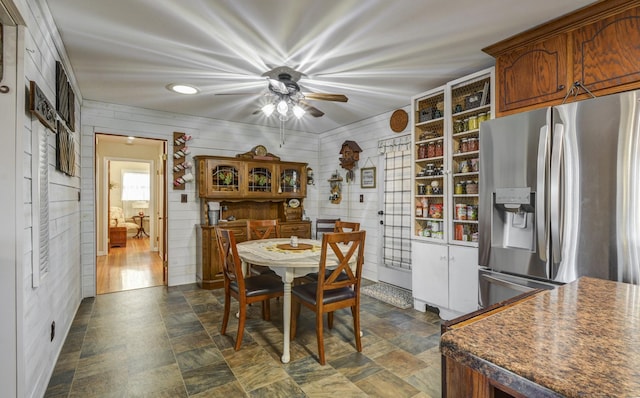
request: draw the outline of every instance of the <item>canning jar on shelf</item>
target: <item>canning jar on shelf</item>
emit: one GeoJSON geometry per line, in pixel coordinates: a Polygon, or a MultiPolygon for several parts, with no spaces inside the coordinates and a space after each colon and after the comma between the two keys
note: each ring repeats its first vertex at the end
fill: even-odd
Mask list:
{"type": "Polygon", "coordinates": [[[461,140],[460,147],[460,152],[468,152],[469,150],[468,143],[468,139],[464,138],[461,140]]]}
{"type": "Polygon", "coordinates": [[[427,146],[424,144],[420,144],[418,148],[418,159],[423,159],[427,157],[427,146]]]}
{"type": "Polygon", "coordinates": [[[478,120],[477,116],[470,116],[468,120],[468,129],[470,130],[474,130],[478,129],[478,120]]]}
{"type": "Polygon", "coordinates": [[[427,146],[427,158],[437,157],[436,156],[436,146],[434,142],[429,142],[427,146]]]}
{"type": "Polygon", "coordinates": [[[472,137],[468,139],[468,150],[471,151],[478,151],[479,147],[479,143],[478,138],[472,137]]]}
{"type": "Polygon", "coordinates": [[[437,141],[435,144],[435,155],[436,157],[440,157],[443,156],[443,141],[437,141]]]}

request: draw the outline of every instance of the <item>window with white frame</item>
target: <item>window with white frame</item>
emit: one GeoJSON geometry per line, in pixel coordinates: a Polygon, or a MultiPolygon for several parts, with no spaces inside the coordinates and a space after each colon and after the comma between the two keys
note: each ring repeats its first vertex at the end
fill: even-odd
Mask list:
{"type": "Polygon", "coordinates": [[[149,173],[133,172],[126,171],[122,173],[122,201],[150,201],[150,177],[149,173]]]}

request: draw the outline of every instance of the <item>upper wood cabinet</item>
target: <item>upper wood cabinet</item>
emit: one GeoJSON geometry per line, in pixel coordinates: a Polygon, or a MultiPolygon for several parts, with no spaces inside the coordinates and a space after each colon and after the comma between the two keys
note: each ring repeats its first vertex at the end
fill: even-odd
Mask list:
{"type": "Polygon", "coordinates": [[[236,158],[209,156],[195,156],[198,180],[198,195],[202,198],[223,200],[240,199],[244,200],[263,199],[275,200],[279,199],[302,198],[306,197],[306,173],[307,163],[284,162],[277,160],[249,160],[236,158]]]}
{"type": "Polygon", "coordinates": [[[496,80],[501,83],[498,86],[498,109],[503,112],[535,104],[547,102],[564,98],[569,84],[567,61],[567,35],[563,34],[540,42],[531,44],[499,56],[496,61],[496,80]]]}
{"type": "Polygon", "coordinates": [[[279,185],[277,190],[278,196],[289,198],[297,197],[295,198],[306,197],[306,183],[307,179],[306,172],[306,164],[294,163],[283,163],[278,164],[278,177],[279,185]]]}
{"type": "Polygon", "coordinates": [[[196,162],[199,192],[199,197],[216,198],[230,198],[242,195],[243,184],[246,184],[246,166],[244,162],[230,158],[218,158],[196,157],[196,162]]]}
{"type": "Polygon", "coordinates": [[[278,180],[277,175],[276,165],[263,162],[252,162],[246,161],[247,175],[246,197],[257,197],[272,196],[277,193],[278,180]]]}
{"type": "Polygon", "coordinates": [[[587,90],[597,96],[640,88],[640,0],[609,0],[600,1],[483,49],[487,53],[496,57],[497,116],[523,111],[588,98],[587,90]],[[572,88],[579,93],[570,92],[572,88]]]}
{"type": "Polygon", "coordinates": [[[613,87],[622,86],[640,81],[640,6],[618,14],[587,25],[572,32],[573,40],[573,70],[574,80],[582,82],[592,93],[613,87]]]}

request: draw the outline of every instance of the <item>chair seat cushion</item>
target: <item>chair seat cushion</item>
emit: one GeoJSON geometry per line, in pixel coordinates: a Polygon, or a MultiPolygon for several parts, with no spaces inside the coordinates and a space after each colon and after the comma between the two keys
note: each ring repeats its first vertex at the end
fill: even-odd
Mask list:
{"type": "MultiPolygon", "coordinates": [[[[312,272],[314,273],[309,273],[304,276],[304,278],[315,281],[319,280],[318,279],[318,272],[312,272]]],[[[339,281],[347,280],[349,278],[343,270],[338,276],[336,280],[339,281]]],[[[329,277],[333,271],[333,270],[329,269],[325,270],[325,279],[329,277]]]]}
{"type": "MultiPolygon", "coordinates": [[[[301,300],[316,305],[316,295],[317,283],[310,283],[294,286],[292,289],[292,294],[301,300]]],[[[355,291],[351,287],[342,288],[325,291],[323,300],[323,304],[329,304],[335,302],[351,299],[356,297],[355,291]]]]}
{"type": "MultiPolygon", "coordinates": [[[[268,274],[264,275],[259,275],[248,278],[245,279],[246,296],[249,297],[274,293],[283,293],[283,283],[281,279],[268,274]]],[[[238,286],[236,281],[232,281],[229,288],[237,293],[238,291],[238,286]]]]}

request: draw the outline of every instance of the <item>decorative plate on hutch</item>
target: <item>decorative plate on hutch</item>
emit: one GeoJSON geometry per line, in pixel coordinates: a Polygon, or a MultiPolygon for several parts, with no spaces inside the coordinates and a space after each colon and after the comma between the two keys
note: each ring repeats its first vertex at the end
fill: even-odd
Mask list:
{"type": "Polygon", "coordinates": [[[288,203],[289,207],[294,208],[298,208],[300,205],[300,201],[298,199],[294,198],[295,199],[291,199],[288,203]]]}

